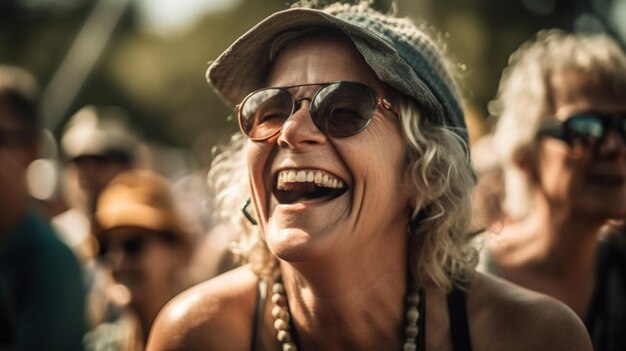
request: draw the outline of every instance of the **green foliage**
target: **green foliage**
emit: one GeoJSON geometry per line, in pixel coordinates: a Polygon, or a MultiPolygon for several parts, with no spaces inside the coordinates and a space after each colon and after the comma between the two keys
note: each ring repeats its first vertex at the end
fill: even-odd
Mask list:
{"type": "MultiPolygon", "coordinates": [[[[294,0],[240,0],[237,6],[208,14],[192,28],[183,32],[161,37],[141,31],[137,19],[137,8],[130,7],[108,43],[105,51],[69,109],[65,112],[64,120],[85,104],[119,105],[129,109],[137,127],[150,139],[156,142],[196,149],[200,144],[199,158],[206,159],[211,145],[224,142],[236,128],[236,123],[226,118],[233,113],[209,88],[204,77],[209,62],[214,59],[238,37],[269,14],[294,4],[294,0]]],[[[385,12],[396,6],[399,14],[428,22],[440,31],[448,43],[449,52],[462,70],[468,102],[475,107],[477,116],[486,116],[486,103],[494,96],[499,76],[509,54],[533,32],[541,28],[555,26],[564,27],[572,18],[568,9],[559,9],[549,16],[537,16],[526,10],[519,1],[479,0],[472,1],[460,0],[439,1],[433,0],[373,0],[373,7],[385,12]]],[[[20,6],[18,2],[0,3],[0,63],[19,65],[31,71],[45,88],[92,9],[95,1],[72,0],[72,6],[20,6]]],[[[302,0],[310,5],[323,6],[332,1],[326,0],[302,0]]],[[[58,136],[63,129],[60,125],[55,131],[58,136]]]]}

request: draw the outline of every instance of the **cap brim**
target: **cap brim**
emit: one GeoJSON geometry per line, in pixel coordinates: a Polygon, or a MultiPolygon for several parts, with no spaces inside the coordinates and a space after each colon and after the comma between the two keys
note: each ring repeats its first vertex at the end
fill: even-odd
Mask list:
{"type": "Polygon", "coordinates": [[[359,51],[363,54],[363,50],[385,57],[387,62],[383,63],[373,62],[377,60],[370,60],[371,55],[364,55],[364,58],[381,80],[407,95],[424,94],[425,89],[419,89],[419,84],[414,91],[408,91],[403,87],[401,77],[409,77],[408,81],[421,82],[421,80],[391,45],[387,44],[383,39],[364,29],[319,10],[302,8],[280,11],[268,17],[247,32],[237,40],[211,64],[207,72],[207,79],[218,95],[226,101],[229,105],[233,106],[240,102],[249,93],[262,87],[269,67],[269,55],[270,43],[281,33],[307,27],[335,28],[343,32],[352,40],[359,51]],[[392,74],[384,75],[385,70],[376,66],[386,64],[391,60],[395,61],[396,71],[392,74]]]}

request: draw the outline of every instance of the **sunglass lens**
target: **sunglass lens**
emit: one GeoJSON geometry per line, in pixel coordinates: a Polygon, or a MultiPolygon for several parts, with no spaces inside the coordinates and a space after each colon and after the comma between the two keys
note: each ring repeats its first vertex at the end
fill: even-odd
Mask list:
{"type": "Polygon", "coordinates": [[[293,100],[291,95],[287,90],[271,88],[257,91],[251,95],[243,102],[240,113],[240,126],[243,133],[253,139],[261,139],[266,138],[277,132],[282,126],[284,122],[290,115],[293,109],[293,100]]]}
{"type": "Polygon", "coordinates": [[[123,242],[122,247],[123,251],[128,255],[132,257],[138,255],[143,249],[145,245],[145,238],[141,236],[136,236],[138,237],[133,237],[128,239],[123,242]]]}
{"type": "Polygon", "coordinates": [[[590,146],[595,145],[602,137],[604,133],[604,124],[602,120],[599,116],[592,114],[584,114],[571,117],[567,122],[567,126],[568,138],[573,145],[590,146]]]}
{"type": "Polygon", "coordinates": [[[339,82],[327,86],[321,89],[315,96],[311,104],[311,114],[316,125],[320,130],[333,137],[346,137],[354,135],[366,128],[370,122],[372,118],[376,103],[376,95],[369,87],[363,84],[354,82],[339,82]]]}

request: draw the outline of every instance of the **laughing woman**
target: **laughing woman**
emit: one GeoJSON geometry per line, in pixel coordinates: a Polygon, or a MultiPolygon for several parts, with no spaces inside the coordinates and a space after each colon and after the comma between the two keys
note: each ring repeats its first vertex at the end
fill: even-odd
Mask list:
{"type": "Polygon", "coordinates": [[[361,5],[332,5],[322,10],[297,8],[275,13],[241,37],[209,67],[208,79],[221,96],[235,105],[242,134],[234,137],[231,146],[217,159],[212,172],[225,213],[239,220],[238,205],[250,198],[243,210],[250,223],[237,249],[248,260],[246,265],[200,285],[180,295],[161,312],[149,339],[149,351],[189,350],[591,350],[583,325],[567,307],[551,299],[474,272],[477,255],[469,244],[468,228],[474,179],[468,160],[466,129],[459,94],[446,62],[431,39],[410,21],[381,14],[361,5]]]}

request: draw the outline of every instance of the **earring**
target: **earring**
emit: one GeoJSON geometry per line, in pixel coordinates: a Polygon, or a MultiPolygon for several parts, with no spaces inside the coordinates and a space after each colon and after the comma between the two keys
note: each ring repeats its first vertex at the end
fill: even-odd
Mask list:
{"type": "Polygon", "coordinates": [[[256,225],[258,224],[256,220],[254,218],[248,211],[247,209],[248,207],[251,203],[251,199],[249,197],[244,203],[241,209],[242,212],[246,218],[252,225],[256,225]]]}
{"type": "Polygon", "coordinates": [[[414,233],[418,228],[422,220],[424,220],[426,216],[426,212],[427,208],[422,208],[417,214],[416,216],[409,221],[409,233],[414,233]]]}

